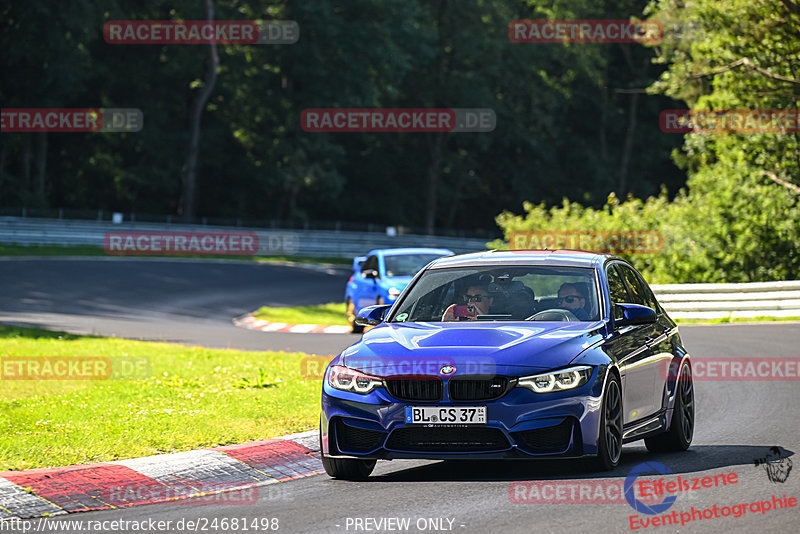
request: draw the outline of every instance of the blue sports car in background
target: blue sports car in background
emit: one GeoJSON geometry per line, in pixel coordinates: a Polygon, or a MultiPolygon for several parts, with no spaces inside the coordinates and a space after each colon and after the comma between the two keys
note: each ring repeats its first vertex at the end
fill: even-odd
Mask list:
{"type": "Polygon", "coordinates": [[[658,303],[646,282],[630,264],[618,257],[578,251],[491,251],[439,259],[417,274],[396,304],[371,306],[359,311],[358,323],[375,327],[330,362],[323,381],[320,436],[323,467],[332,478],[355,479],[369,477],[378,459],[415,459],[584,458],[599,470],[613,469],[620,461],[623,444],[642,439],[650,451],[680,451],[688,449],[694,432],[694,394],[690,358],[683,346],[676,325],[658,303]]]}
{"type": "Polygon", "coordinates": [[[346,284],[345,299],[347,319],[355,333],[363,332],[363,326],[355,324],[357,311],[364,307],[377,304],[392,304],[418,271],[432,261],[441,257],[455,254],[447,249],[425,248],[396,248],[394,249],[380,249],[370,251],[367,256],[354,258],[353,265],[353,273],[346,284]]]}

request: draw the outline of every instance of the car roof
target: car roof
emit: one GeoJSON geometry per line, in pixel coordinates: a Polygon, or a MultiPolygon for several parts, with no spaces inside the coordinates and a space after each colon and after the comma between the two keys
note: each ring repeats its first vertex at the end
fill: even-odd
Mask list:
{"type": "Polygon", "coordinates": [[[439,248],[423,248],[400,248],[378,249],[371,250],[367,255],[369,256],[376,255],[394,255],[417,254],[433,254],[450,255],[454,254],[452,250],[439,248]]]}
{"type": "Polygon", "coordinates": [[[593,268],[602,264],[608,259],[618,257],[610,255],[584,251],[558,249],[560,250],[494,250],[465,254],[443,258],[434,261],[430,268],[435,269],[459,267],[487,266],[500,264],[505,265],[544,265],[593,268]]]}

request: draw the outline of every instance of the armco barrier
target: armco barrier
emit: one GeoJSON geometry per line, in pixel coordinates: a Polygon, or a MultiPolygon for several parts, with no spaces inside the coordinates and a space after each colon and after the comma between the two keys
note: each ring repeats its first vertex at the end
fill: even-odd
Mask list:
{"type": "Polygon", "coordinates": [[[235,232],[250,231],[259,236],[259,255],[275,255],[350,258],[362,255],[374,248],[419,247],[447,248],[457,253],[486,250],[487,239],[456,238],[452,237],[420,235],[402,235],[390,236],[384,233],[312,230],[290,230],[218,226],[133,222],[116,224],[106,221],[96,221],[0,217],[0,244],[73,246],[78,245],[103,247],[105,233],[111,232],[149,231],[158,232],[199,232],[226,231],[235,232]]]}
{"type": "Polygon", "coordinates": [[[760,316],[783,317],[800,317],[800,281],[788,281],[744,283],[716,283],[661,285],[650,285],[659,302],[673,318],[694,319],[710,319],[727,317],[738,318],[750,318],[760,316]]]}
{"type": "MultiPolygon", "coordinates": [[[[112,231],[168,231],[179,232],[204,231],[252,231],[259,236],[259,255],[274,255],[351,258],[365,254],[369,249],[401,247],[427,247],[448,248],[458,253],[486,250],[486,240],[422,235],[402,235],[392,236],[376,232],[331,231],[317,230],[269,230],[254,228],[131,222],[116,224],[106,221],[97,221],[0,217],[0,244],[35,245],[88,245],[102,247],[105,234],[112,231]]],[[[744,318],[761,316],[788,317],[800,316],[800,281],[750,283],[651,285],[660,303],[672,317],[685,319],[744,318]]]]}

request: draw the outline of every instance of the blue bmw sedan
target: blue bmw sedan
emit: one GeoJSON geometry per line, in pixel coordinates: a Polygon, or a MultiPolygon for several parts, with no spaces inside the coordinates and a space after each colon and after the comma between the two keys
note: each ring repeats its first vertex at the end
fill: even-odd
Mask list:
{"type": "Polygon", "coordinates": [[[418,273],[395,305],[370,306],[359,312],[358,323],[375,327],[330,362],[323,381],[320,435],[322,460],[326,472],[334,478],[357,479],[368,477],[379,459],[487,459],[584,458],[599,470],[613,469],[619,463],[623,444],[642,439],[650,451],[683,451],[690,446],[694,428],[694,396],[690,356],[684,348],[676,327],[639,273],[622,258],[586,252],[558,251],[493,251],[440,258],[418,273]]]}

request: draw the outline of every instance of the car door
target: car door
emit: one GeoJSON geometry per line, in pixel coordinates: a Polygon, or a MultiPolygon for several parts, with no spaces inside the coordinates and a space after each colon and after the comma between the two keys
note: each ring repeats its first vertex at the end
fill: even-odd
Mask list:
{"type": "Polygon", "coordinates": [[[665,315],[663,310],[659,305],[652,291],[642,276],[633,269],[628,268],[634,272],[641,286],[642,294],[646,305],[656,311],[657,321],[652,325],[653,329],[647,342],[650,348],[652,361],[651,366],[655,368],[655,375],[653,395],[653,400],[656,411],[667,407],[667,381],[670,370],[670,364],[675,357],[672,336],[677,334],[677,328],[665,315]]]}
{"type": "MultiPolygon", "coordinates": [[[[636,377],[631,393],[636,399],[634,403],[637,414],[631,414],[632,420],[650,416],[658,412],[662,406],[664,378],[659,370],[664,363],[668,364],[670,357],[658,354],[659,350],[654,350],[654,346],[666,339],[657,323],[636,326],[636,336],[647,348],[629,362],[630,375],[636,377]]],[[[637,272],[629,265],[616,262],[615,266],[624,281],[631,303],[650,307],[659,311],[646,285],[637,272]]]]}
{"type": "Polygon", "coordinates": [[[364,275],[371,271],[379,274],[379,263],[377,255],[372,255],[367,258],[362,266],[361,272],[359,278],[359,288],[357,292],[355,301],[357,310],[364,307],[376,304],[379,293],[377,278],[370,278],[364,275]]]}
{"type": "MultiPolygon", "coordinates": [[[[610,357],[618,362],[623,384],[623,401],[624,410],[623,421],[625,425],[635,422],[648,414],[652,407],[652,397],[653,383],[648,370],[643,368],[647,363],[647,359],[651,354],[646,342],[647,335],[641,325],[628,325],[630,326],[614,327],[614,331],[604,344],[610,357]]],[[[606,277],[609,288],[609,296],[611,303],[611,314],[615,321],[622,318],[621,312],[615,304],[632,303],[627,286],[618,267],[618,261],[605,265],[606,277]]]]}

